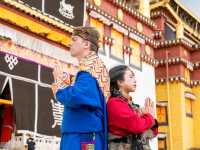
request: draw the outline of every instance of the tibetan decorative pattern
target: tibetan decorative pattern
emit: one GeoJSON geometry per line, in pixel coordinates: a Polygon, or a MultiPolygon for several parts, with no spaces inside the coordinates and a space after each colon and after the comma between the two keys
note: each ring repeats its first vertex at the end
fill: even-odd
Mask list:
{"type": "Polygon", "coordinates": [[[17,57],[12,55],[6,54],[4,58],[6,62],[7,63],[10,70],[13,70],[16,65],[18,64],[18,60],[17,57]]]}
{"type": "Polygon", "coordinates": [[[101,59],[97,56],[95,52],[91,52],[91,54],[81,60],[79,66],[79,70],[86,71],[90,73],[91,73],[92,76],[95,77],[99,84],[101,89],[102,89],[103,92],[105,97],[106,97],[106,99],[108,98],[110,94],[109,77],[108,72],[104,64],[101,59]]]}
{"type": "MultiPolygon", "coordinates": [[[[0,48],[0,52],[8,53],[7,54],[7,56],[5,55],[2,60],[9,65],[9,62],[12,61],[14,61],[12,65],[11,64],[9,69],[11,69],[17,67],[19,62],[19,58],[28,59],[34,60],[35,63],[44,64],[49,67],[52,68],[54,65],[55,67],[55,62],[56,62],[55,58],[51,58],[47,56],[32,50],[27,48],[22,47],[16,44],[13,44],[12,40],[11,43],[12,44],[6,44],[6,40],[0,40],[1,43],[0,48]],[[11,56],[12,56],[12,60],[11,60],[11,56]],[[14,65],[16,66],[11,66],[14,65]]],[[[62,67],[63,65],[63,70],[68,71],[66,72],[71,72],[72,74],[76,74],[77,70],[77,66],[75,65],[73,65],[73,66],[64,62],[61,62],[62,67]]],[[[0,37],[1,39],[1,35],[0,37]]],[[[9,70],[11,71],[13,70],[9,70]]]]}

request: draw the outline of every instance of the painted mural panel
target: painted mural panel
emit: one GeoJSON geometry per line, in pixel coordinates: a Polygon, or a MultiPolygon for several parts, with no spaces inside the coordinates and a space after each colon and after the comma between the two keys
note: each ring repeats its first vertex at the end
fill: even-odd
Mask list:
{"type": "Polygon", "coordinates": [[[113,39],[113,45],[112,45],[110,53],[112,57],[117,59],[119,60],[123,60],[123,48],[122,50],[123,46],[123,34],[122,34],[114,29],[113,28],[111,32],[111,36],[113,39]]]}
{"type": "Polygon", "coordinates": [[[104,24],[97,20],[92,18],[90,18],[90,24],[91,26],[96,28],[100,34],[99,44],[100,50],[99,48],[100,52],[104,52],[103,38],[104,36],[104,24]]]}
{"type": "Polygon", "coordinates": [[[130,55],[130,65],[134,66],[138,68],[141,68],[141,63],[140,52],[141,54],[140,48],[140,44],[137,42],[133,40],[130,40],[130,46],[132,49],[132,55],[130,55]]]}

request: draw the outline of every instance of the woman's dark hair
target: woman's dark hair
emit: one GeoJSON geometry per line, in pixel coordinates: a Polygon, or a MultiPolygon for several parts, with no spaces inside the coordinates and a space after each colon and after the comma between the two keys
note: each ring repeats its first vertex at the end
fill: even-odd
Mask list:
{"type": "Polygon", "coordinates": [[[110,89],[111,95],[112,97],[121,96],[121,91],[120,93],[117,81],[123,81],[124,79],[124,75],[126,71],[128,68],[128,66],[124,65],[120,65],[115,67],[114,66],[111,70],[110,68],[109,74],[110,78],[110,89]]]}

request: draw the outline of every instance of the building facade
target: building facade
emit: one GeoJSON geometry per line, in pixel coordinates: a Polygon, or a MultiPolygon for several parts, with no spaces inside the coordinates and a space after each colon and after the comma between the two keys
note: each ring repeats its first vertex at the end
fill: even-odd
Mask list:
{"type": "MultiPolygon", "coordinates": [[[[69,51],[70,38],[74,26],[80,26],[83,21],[86,25],[95,26],[101,35],[99,56],[103,59],[108,69],[116,65],[125,64],[131,67],[136,75],[137,85],[137,89],[133,96],[136,103],[143,105],[145,97],[149,97],[154,101],[156,100],[155,71],[156,61],[154,57],[154,49],[156,45],[155,36],[157,29],[156,23],[150,19],[150,7],[149,2],[145,0],[132,2],[133,1],[101,0],[73,1],[69,2],[62,0],[57,0],[53,3],[45,0],[33,1],[22,0],[18,1],[14,0],[2,0],[0,4],[0,79],[1,105],[11,105],[15,111],[16,127],[17,133],[11,143],[14,143],[15,148],[22,149],[26,143],[27,136],[34,136],[37,150],[55,149],[59,149],[59,130],[62,119],[63,106],[57,103],[51,91],[50,86],[53,81],[52,72],[56,60],[60,60],[63,70],[73,76],[77,73],[77,60],[71,57],[69,51]]],[[[151,148],[157,150],[157,139],[151,141],[151,148]]]]}
{"type": "MultiPolygon", "coordinates": [[[[74,26],[78,26],[84,24],[96,27],[100,34],[100,48],[99,55],[105,63],[108,69],[116,65],[125,64],[129,66],[135,72],[137,83],[137,87],[136,92],[132,94],[134,101],[142,106],[146,97],[149,97],[156,102],[157,117],[159,124],[159,132],[158,139],[151,141],[151,148],[154,150],[177,150],[200,149],[199,131],[200,119],[200,101],[200,19],[196,17],[177,0],[88,0],[84,1],[80,0],[68,2],[63,0],[57,0],[53,3],[45,0],[33,1],[23,0],[19,1],[13,0],[2,0],[0,3],[0,110],[2,113],[3,106],[12,106],[15,111],[15,121],[17,133],[12,141],[17,149],[22,149],[26,143],[27,135],[32,135],[36,141],[36,149],[59,149],[59,130],[62,119],[63,106],[56,102],[50,88],[53,82],[52,71],[56,60],[60,60],[63,70],[73,76],[77,73],[77,60],[71,57],[69,51],[70,38],[74,26]]],[[[1,130],[4,130],[1,125],[1,130]]]]}
{"type": "Polygon", "coordinates": [[[177,0],[162,0],[160,1],[152,2],[151,7],[151,19],[158,25],[157,36],[157,45],[154,50],[155,58],[158,62],[155,73],[156,79],[156,88],[157,110],[157,116],[160,124],[158,140],[160,149],[178,150],[199,149],[200,147],[200,141],[198,137],[200,135],[198,127],[199,125],[199,85],[200,75],[199,73],[200,49],[199,45],[200,41],[200,19],[196,17],[177,0]]]}

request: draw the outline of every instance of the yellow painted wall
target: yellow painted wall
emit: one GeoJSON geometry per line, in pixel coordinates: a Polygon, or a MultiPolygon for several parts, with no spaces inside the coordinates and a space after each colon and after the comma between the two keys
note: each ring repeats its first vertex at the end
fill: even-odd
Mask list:
{"type": "MultiPolygon", "coordinates": [[[[169,150],[185,150],[184,145],[183,134],[184,136],[183,128],[184,126],[183,125],[185,116],[184,107],[185,109],[184,96],[184,85],[183,83],[175,82],[173,83],[169,83],[169,88],[167,88],[167,84],[158,84],[156,87],[157,100],[160,101],[168,101],[168,121],[169,127],[167,133],[167,146],[169,150]],[[169,95],[167,93],[167,89],[169,89],[169,95]],[[169,96],[169,100],[168,99],[169,96]]],[[[164,127],[161,128],[159,128],[159,131],[163,131],[167,129],[164,127]]]]}
{"type": "Polygon", "coordinates": [[[158,101],[167,101],[167,93],[166,95],[167,88],[166,84],[157,84],[156,87],[156,97],[158,101]]]}
{"type": "Polygon", "coordinates": [[[168,112],[168,120],[169,126],[160,126],[159,128],[159,132],[163,133],[163,132],[167,134],[167,144],[168,150],[186,150],[192,148],[200,148],[200,139],[199,141],[200,133],[200,86],[198,86],[191,88],[187,87],[182,83],[175,82],[173,83],[169,83],[169,101],[168,101],[167,90],[167,85],[166,83],[162,84],[158,84],[156,87],[157,101],[167,101],[170,112],[168,112]],[[192,112],[193,116],[192,118],[187,116],[186,115],[186,100],[184,96],[185,91],[193,93],[196,97],[196,101],[192,101],[192,112]]]}
{"type": "Polygon", "coordinates": [[[194,127],[194,143],[195,147],[200,148],[200,85],[199,85],[195,87],[193,87],[192,91],[196,96],[197,99],[193,102],[193,111],[194,127]]]}
{"type": "MultiPolygon", "coordinates": [[[[194,118],[192,117],[193,118],[186,116],[186,104],[191,101],[192,103],[192,109],[194,105],[192,100],[187,99],[184,97],[183,99],[184,101],[183,114],[184,112],[183,116],[184,114],[183,133],[183,139],[184,149],[186,149],[193,148],[194,146],[194,121],[193,123],[194,118]]],[[[184,93],[185,91],[189,92],[192,92],[192,89],[188,87],[185,86],[184,89],[184,93]]]]}
{"type": "Polygon", "coordinates": [[[193,124],[194,126],[193,122],[193,118],[187,117],[185,116],[184,120],[183,129],[183,139],[184,149],[188,149],[194,147],[194,135],[193,124]]]}

